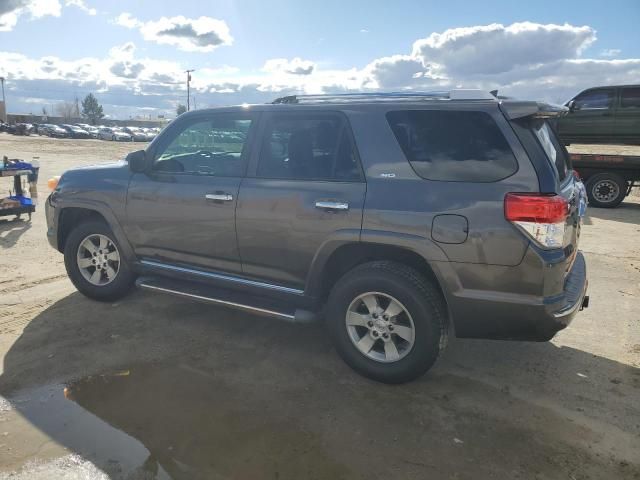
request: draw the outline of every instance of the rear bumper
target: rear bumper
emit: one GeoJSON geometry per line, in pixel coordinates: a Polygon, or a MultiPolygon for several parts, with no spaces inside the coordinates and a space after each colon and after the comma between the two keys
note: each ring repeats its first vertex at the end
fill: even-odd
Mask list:
{"type": "MultiPolygon", "coordinates": [[[[575,260],[569,273],[564,277],[563,272],[555,272],[549,277],[555,277],[560,273],[564,281],[562,293],[553,295],[539,296],[481,290],[462,289],[447,296],[449,307],[457,337],[470,338],[502,339],[536,341],[548,341],[559,331],[567,327],[579,311],[588,305],[587,290],[588,286],[586,262],[581,252],[577,252],[575,260]]],[[[540,269],[553,270],[554,264],[540,265],[540,269]]],[[[540,281],[550,283],[544,274],[540,281]]],[[[524,282],[525,278],[519,280],[524,282]]]]}

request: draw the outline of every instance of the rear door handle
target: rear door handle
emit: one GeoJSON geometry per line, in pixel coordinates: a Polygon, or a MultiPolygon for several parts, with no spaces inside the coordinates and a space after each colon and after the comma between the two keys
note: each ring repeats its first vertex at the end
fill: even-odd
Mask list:
{"type": "Polygon", "coordinates": [[[349,209],[349,205],[347,202],[331,201],[315,201],[315,207],[319,209],[330,210],[341,211],[345,211],[349,209]]]}
{"type": "Polygon", "coordinates": [[[214,194],[206,194],[205,197],[208,200],[216,201],[221,202],[228,202],[233,200],[233,196],[231,194],[225,193],[216,193],[214,194]]]}

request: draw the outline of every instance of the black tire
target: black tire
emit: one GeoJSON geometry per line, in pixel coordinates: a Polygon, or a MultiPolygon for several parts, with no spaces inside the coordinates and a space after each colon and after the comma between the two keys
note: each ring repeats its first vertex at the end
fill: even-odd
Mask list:
{"type": "Polygon", "coordinates": [[[329,296],[326,312],[326,320],[338,353],[347,364],[362,375],[376,381],[392,384],[404,383],[416,379],[430,369],[446,346],[448,333],[448,323],[445,305],[438,288],[418,272],[404,265],[387,261],[375,261],[358,266],[344,275],[333,288],[329,296]],[[413,321],[415,334],[413,346],[405,356],[390,363],[382,363],[368,357],[357,348],[351,338],[345,320],[349,307],[357,297],[368,292],[379,292],[397,299],[406,309],[413,321]]]}
{"type": "Polygon", "coordinates": [[[606,208],[613,208],[619,205],[625,198],[628,187],[628,185],[624,178],[617,174],[613,173],[600,173],[589,178],[586,183],[586,187],[589,204],[595,207],[606,208]],[[607,197],[613,186],[614,192],[617,190],[617,194],[610,198],[607,197]]]}
{"type": "Polygon", "coordinates": [[[135,279],[135,275],[125,260],[122,249],[110,228],[102,221],[89,221],[77,225],[69,234],[64,247],[64,256],[65,266],[69,277],[79,292],[92,299],[105,302],[117,300],[127,295],[132,289],[135,279]],[[77,255],[81,243],[89,236],[94,234],[102,235],[108,238],[117,248],[120,257],[119,268],[114,279],[105,285],[95,285],[91,283],[83,276],[78,265],[77,255]]]}

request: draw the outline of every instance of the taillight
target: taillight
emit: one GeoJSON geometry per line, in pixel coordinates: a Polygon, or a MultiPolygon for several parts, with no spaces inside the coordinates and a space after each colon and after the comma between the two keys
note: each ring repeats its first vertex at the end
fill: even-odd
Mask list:
{"type": "Polygon", "coordinates": [[[521,193],[508,193],[505,197],[505,218],[517,226],[543,248],[558,248],[563,247],[566,220],[569,213],[569,204],[563,196],[553,195],[521,193]]]}

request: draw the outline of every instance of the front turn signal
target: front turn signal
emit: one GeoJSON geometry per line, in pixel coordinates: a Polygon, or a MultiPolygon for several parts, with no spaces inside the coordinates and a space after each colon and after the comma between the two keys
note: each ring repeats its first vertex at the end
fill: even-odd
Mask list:
{"type": "Polygon", "coordinates": [[[48,187],[51,191],[55,190],[59,182],[60,178],[60,176],[55,176],[51,178],[50,178],[47,183],[48,187]]]}

